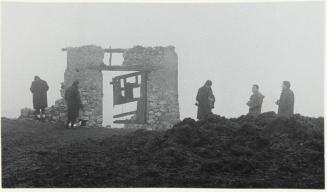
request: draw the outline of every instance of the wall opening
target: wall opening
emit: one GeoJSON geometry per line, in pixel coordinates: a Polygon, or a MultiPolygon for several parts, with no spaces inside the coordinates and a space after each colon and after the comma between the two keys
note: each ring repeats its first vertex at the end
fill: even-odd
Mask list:
{"type": "Polygon", "coordinates": [[[63,97],[65,88],[71,85],[73,81],[78,80],[80,83],[80,88],[81,98],[85,112],[81,115],[81,119],[87,121],[87,125],[93,127],[99,127],[109,125],[113,127],[137,128],[150,129],[154,130],[171,128],[173,124],[179,121],[178,86],[177,55],[172,46],[166,47],[147,47],[137,46],[127,49],[113,49],[109,51],[98,46],[90,45],[79,47],[69,47],[61,50],[67,51],[67,67],[64,74],[64,80],[62,88],[60,91],[62,98],[55,101],[55,105],[48,108],[46,112],[50,121],[57,121],[66,122],[66,105],[63,97]],[[121,54],[113,54],[110,68],[109,61],[110,55],[106,52],[121,52],[124,51],[124,60],[121,54]],[[111,84],[113,77],[115,81],[115,98],[113,95],[113,85],[111,84]],[[125,89],[122,89],[119,85],[120,80],[124,81],[125,89]],[[122,91],[126,91],[126,97],[120,95],[122,91]],[[127,71],[125,70],[138,70],[138,72],[127,71]],[[114,98],[117,105],[114,106],[114,98]],[[135,114],[132,118],[129,114],[135,114]],[[140,74],[141,77],[136,78],[140,74]],[[139,96],[143,96],[139,100],[139,96]],[[136,81],[139,83],[132,83],[136,81]],[[126,78],[133,77],[130,79],[126,78]]]}
{"type": "MultiPolygon", "coordinates": [[[[116,114],[118,114],[130,111],[136,110],[137,106],[137,102],[133,102],[125,104],[114,106],[113,103],[113,87],[110,83],[114,77],[121,75],[132,73],[137,71],[129,71],[125,72],[117,71],[103,71],[103,125],[104,127],[109,126],[115,128],[122,128],[125,126],[122,124],[114,124],[113,121],[117,119],[112,118],[116,114]]],[[[114,65],[122,65],[124,58],[123,60],[122,54],[113,54],[111,60],[111,64],[114,65]]],[[[105,53],[103,61],[105,65],[109,65],[109,59],[110,55],[109,53],[105,53]]],[[[140,95],[140,89],[138,88],[133,90],[133,95],[139,97],[140,95]]],[[[135,78],[129,78],[128,77],[127,82],[135,82],[135,78]]],[[[119,118],[122,120],[131,118],[132,115],[128,116],[126,116],[122,118],[119,118]]],[[[140,78],[139,81],[141,80],[140,78]]]]}

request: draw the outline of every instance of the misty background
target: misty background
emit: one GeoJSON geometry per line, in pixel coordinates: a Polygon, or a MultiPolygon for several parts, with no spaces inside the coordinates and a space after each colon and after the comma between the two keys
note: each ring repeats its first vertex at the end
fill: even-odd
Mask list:
{"type": "MultiPolygon", "coordinates": [[[[32,95],[29,89],[35,74],[49,83],[48,100],[49,106],[53,105],[56,99],[60,98],[60,83],[64,81],[64,73],[66,66],[66,53],[60,50],[65,47],[74,47],[92,44],[107,48],[130,48],[136,45],[149,46],[175,46],[178,57],[179,98],[181,118],[188,117],[195,118],[197,109],[194,104],[198,88],[208,79],[213,81],[212,88],[216,98],[214,113],[228,117],[236,117],[247,113],[248,109],[245,104],[251,95],[252,84],[259,84],[261,93],[265,96],[262,108],[262,112],[278,110],[275,102],[280,96],[282,80],[289,80],[295,95],[295,112],[307,116],[323,116],[324,108],[324,94],[323,90],[324,70],[324,2],[292,2],[288,3],[226,3],[204,4],[159,4],[77,3],[2,3],[1,116],[14,118],[19,116],[21,108],[27,107],[32,108],[32,95]]],[[[112,87],[109,83],[114,76],[120,72],[104,72],[104,125],[111,124],[114,111],[112,103],[112,87]]],[[[113,54],[112,65],[120,65],[123,60],[121,55],[113,54]]],[[[103,62],[108,63],[106,56],[103,62]]]]}

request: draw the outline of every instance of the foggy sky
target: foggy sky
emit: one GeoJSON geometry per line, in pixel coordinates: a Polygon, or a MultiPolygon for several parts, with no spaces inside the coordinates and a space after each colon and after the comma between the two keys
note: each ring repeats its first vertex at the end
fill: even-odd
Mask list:
{"type": "MultiPolygon", "coordinates": [[[[198,89],[208,79],[213,81],[212,89],[216,97],[214,113],[229,117],[236,117],[246,113],[248,109],[245,104],[250,97],[252,84],[259,84],[261,93],[265,96],[262,111],[277,111],[277,106],[273,103],[279,98],[282,80],[289,80],[295,95],[295,112],[308,116],[323,116],[323,91],[324,11],[322,2],[294,2],[290,3],[249,3],[185,4],[76,4],[6,3],[2,5],[2,46],[1,75],[1,116],[10,117],[18,117],[21,107],[32,107],[32,96],[29,90],[34,75],[38,75],[49,83],[48,102],[50,107],[60,97],[60,84],[64,79],[64,72],[66,65],[66,53],[60,50],[65,47],[94,44],[106,48],[129,48],[136,45],[151,46],[164,46],[173,45],[178,55],[179,74],[179,97],[181,118],[188,117],[196,117],[195,95],[198,89]]],[[[112,77],[118,73],[104,71],[104,124],[111,123],[113,114],[112,99],[112,88],[109,83],[112,77]]],[[[113,64],[118,65],[123,61],[120,55],[113,55],[113,64]]]]}

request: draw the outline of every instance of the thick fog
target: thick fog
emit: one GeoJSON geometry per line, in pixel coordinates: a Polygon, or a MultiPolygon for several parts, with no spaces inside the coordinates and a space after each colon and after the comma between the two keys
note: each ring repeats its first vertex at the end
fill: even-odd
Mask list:
{"type": "MultiPolygon", "coordinates": [[[[66,53],[60,50],[65,47],[94,44],[107,48],[129,48],[135,45],[152,46],[175,46],[178,56],[179,74],[179,97],[181,118],[188,117],[196,117],[195,97],[198,89],[209,78],[213,83],[212,89],[216,97],[214,113],[229,117],[236,117],[247,113],[248,109],[245,104],[250,97],[252,84],[259,84],[261,93],[265,96],[262,111],[277,111],[277,106],[273,103],[279,98],[282,80],[289,80],[295,95],[295,112],[308,116],[323,116],[324,108],[323,76],[324,64],[324,11],[322,2],[294,2],[292,3],[260,3],[172,4],[77,4],[4,3],[2,7],[2,33],[1,90],[2,104],[1,115],[7,117],[19,117],[21,107],[32,107],[32,96],[29,90],[34,75],[38,75],[49,83],[48,102],[50,107],[60,97],[60,84],[64,79],[64,72],[66,65],[66,53]]],[[[113,114],[111,78],[120,73],[104,72],[104,124],[111,124],[113,114]]],[[[122,59],[121,55],[113,55],[113,64],[121,65],[122,59]]]]}

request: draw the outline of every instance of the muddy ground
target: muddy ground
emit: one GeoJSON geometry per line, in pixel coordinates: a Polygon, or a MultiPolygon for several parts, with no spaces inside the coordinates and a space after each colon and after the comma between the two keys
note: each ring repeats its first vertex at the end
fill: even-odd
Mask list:
{"type": "Polygon", "coordinates": [[[220,188],[309,188],[320,189],[324,188],[324,118],[310,118],[296,115],[290,119],[277,118],[275,113],[269,112],[263,114],[256,118],[246,116],[230,119],[214,115],[205,121],[197,121],[188,118],[166,131],[126,130],[128,129],[81,128],[70,130],[66,130],[63,125],[37,122],[28,120],[16,120],[2,119],[2,187],[152,187],[187,187],[220,188]]]}

